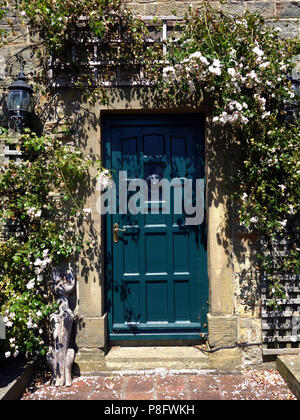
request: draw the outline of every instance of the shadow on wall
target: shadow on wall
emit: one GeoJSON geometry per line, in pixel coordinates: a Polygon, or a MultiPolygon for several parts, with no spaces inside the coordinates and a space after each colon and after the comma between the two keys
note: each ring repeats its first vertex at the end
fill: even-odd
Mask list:
{"type": "Polygon", "coordinates": [[[223,218],[218,223],[216,237],[218,244],[222,246],[227,257],[227,267],[232,270],[235,282],[235,288],[234,292],[237,297],[237,303],[244,310],[253,314],[257,309],[260,298],[260,276],[256,268],[258,262],[256,254],[259,245],[258,238],[254,235],[250,233],[239,223],[238,206],[232,199],[231,196],[235,189],[234,180],[236,174],[241,164],[245,159],[244,155],[245,151],[242,139],[235,137],[229,129],[222,128],[214,126],[207,126],[207,138],[210,139],[207,143],[206,150],[206,158],[209,163],[209,170],[207,189],[207,207],[219,208],[220,205],[225,210],[223,218]]]}

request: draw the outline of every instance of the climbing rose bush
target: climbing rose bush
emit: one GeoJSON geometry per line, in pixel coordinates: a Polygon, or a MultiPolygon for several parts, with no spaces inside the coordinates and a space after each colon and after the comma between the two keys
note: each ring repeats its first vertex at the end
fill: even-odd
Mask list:
{"type": "MultiPolygon", "coordinates": [[[[0,239],[0,313],[3,317],[7,330],[7,340],[2,344],[6,357],[16,356],[20,353],[28,355],[45,354],[49,343],[49,317],[57,308],[49,280],[51,280],[51,268],[79,252],[83,243],[83,236],[76,223],[85,215],[79,192],[79,186],[86,180],[91,161],[71,144],[54,137],[45,135],[40,137],[32,133],[24,133],[19,139],[16,148],[24,152],[24,160],[19,164],[13,161],[3,165],[0,170],[0,223],[10,229],[10,234],[0,239]]],[[[5,132],[1,138],[7,145],[10,141],[9,136],[5,132]]]]}
{"type": "Polygon", "coordinates": [[[212,7],[205,1],[199,8],[190,7],[183,21],[175,30],[174,35],[167,44],[167,54],[163,55],[156,50],[151,51],[154,58],[148,68],[148,74],[157,85],[157,89],[162,101],[184,106],[187,104],[196,109],[204,102],[206,112],[212,123],[228,134],[224,138],[224,147],[240,146],[240,164],[233,176],[235,184],[235,192],[232,197],[239,208],[238,214],[240,222],[248,232],[253,232],[262,241],[258,246],[259,269],[270,279],[270,295],[269,304],[275,308],[284,295],[279,276],[286,274],[296,274],[299,270],[299,255],[298,228],[295,221],[299,212],[300,183],[299,138],[299,122],[287,112],[289,108],[297,108],[297,96],[290,79],[295,65],[294,57],[299,51],[299,40],[288,40],[280,38],[280,28],[267,26],[260,14],[247,12],[242,15],[231,15],[212,7]],[[278,245],[283,239],[286,243],[287,251],[284,256],[277,253],[278,245]]]}

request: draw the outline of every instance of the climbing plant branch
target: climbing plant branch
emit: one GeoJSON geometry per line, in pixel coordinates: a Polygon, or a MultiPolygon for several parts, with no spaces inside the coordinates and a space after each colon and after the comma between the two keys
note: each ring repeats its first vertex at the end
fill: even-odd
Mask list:
{"type": "Polygon", "coordinates": [[[289,107],[296,107],[297,96],[290,79],[295,64],[294,57],[299,51],[299,40],[285,39],[280,38],[280,28],[268,27],[258,13],[247,13],[233,16],[221,10],[213,8],[207,1],[198,8],[190,7],[184,19],[177,41],[169,42],[166,56],[157,56],[148,68],[148,77],[155,82],[162,101],[177,103],[179,97],[181,105],[191,105],[197,109],[204,95],[207,113],[215,125],[222,129],[230,128],[232,134],[223,140],[229,148],[240,143],[240,163],[233,174],[235,189],[232,197],[239,210],[239,219],[245,230],[254,233],[262,242],[258,247],[259,268],[270,280],[269,304],[275,308],[284,295],[280,277],[287,274],[293,275],[299,271],[299,234],[297,220],[299,216],[300,179],[299,148],[299,123],[294,119],[287,119],[289,107]],[[277,255],[278,244],[284,239],[286,244],[286,255],[277,255]]]}

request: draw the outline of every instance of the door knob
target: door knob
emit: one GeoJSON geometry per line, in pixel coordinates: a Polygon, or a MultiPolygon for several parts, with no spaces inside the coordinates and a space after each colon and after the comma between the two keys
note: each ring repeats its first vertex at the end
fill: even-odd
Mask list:
{"type": "Polygon", "coordinates": [[[118,223],[114,223],[113,228],[113,241],[116,243],[118,243],[119,239],[119,231],[123,231],[122,232],[126,231],[126,229],[121,229],[120,230],[119,225],[118,223]]]}

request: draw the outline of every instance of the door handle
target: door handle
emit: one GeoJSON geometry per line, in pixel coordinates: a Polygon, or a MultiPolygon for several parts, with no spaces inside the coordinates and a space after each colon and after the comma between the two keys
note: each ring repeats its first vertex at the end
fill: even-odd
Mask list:
{"type": "Polygon", "coordinates": [[[119,239],[119,231],[123,231],[122,232],[126,231],[126,229],[121,229],[120,230],[119,225],[118,223],[114,223],[113,228],[113,241],[116,243],[118,243],[119,239]]]}

